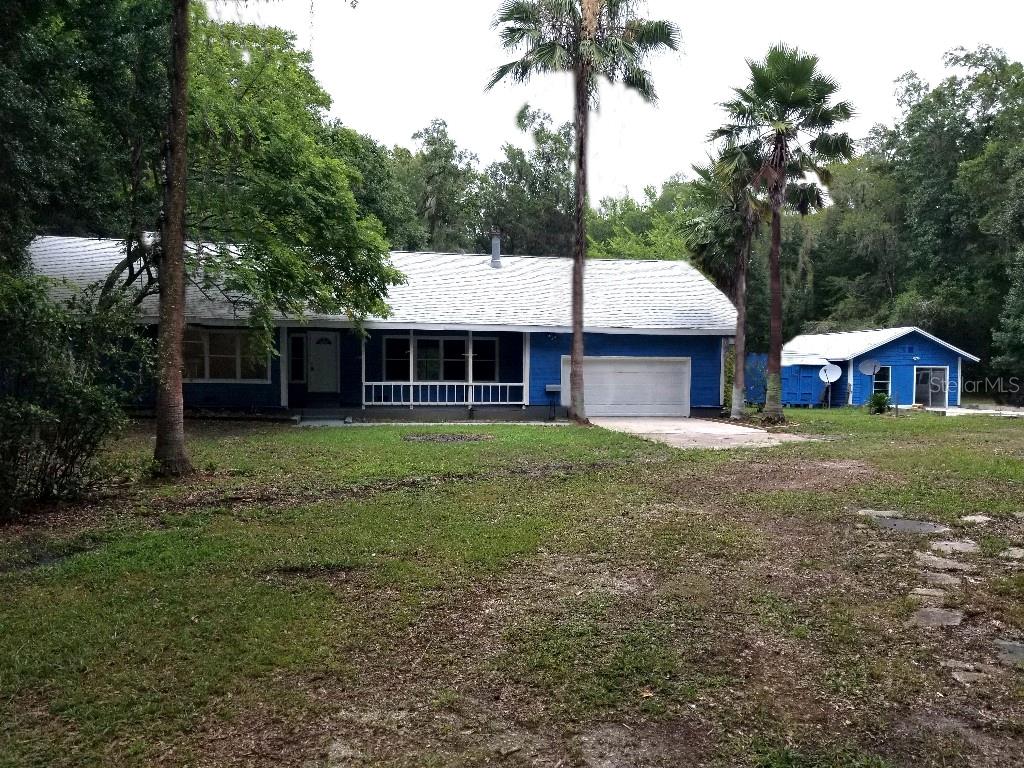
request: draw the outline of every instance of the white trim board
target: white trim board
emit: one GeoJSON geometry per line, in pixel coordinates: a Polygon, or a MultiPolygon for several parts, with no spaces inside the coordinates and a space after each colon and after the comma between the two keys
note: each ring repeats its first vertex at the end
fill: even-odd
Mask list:
{"type": "MultiPolygon", "coordinates": [[[[436,331],[475,331],[490,332],[571,334],[572,326],[546,326],[461,323],[457,324],[424,323],[393,321],[367,320],[360,325],[351,321],[310,316],[303,318],[280,319],[275,321],[275,326],[286,326],[297,329],[314,328],[335,329],[339,328],[393,331],[413,330],[436,331]]],[[[587,326],[584,333],[616,335],[693,336],[720,336],[735,338],[735,328],[659,328],[633,327],[629,328],[593,327],[587,326]]],[[[188,314],[185,319],[189,325],[217,327],[221,326],[238,327],[247,327],[247,318],[210,318],[188,314]]],[[[158,320],[155,316],[138,317],[137,323],[150,325],[157,324],[158,320]]]]}

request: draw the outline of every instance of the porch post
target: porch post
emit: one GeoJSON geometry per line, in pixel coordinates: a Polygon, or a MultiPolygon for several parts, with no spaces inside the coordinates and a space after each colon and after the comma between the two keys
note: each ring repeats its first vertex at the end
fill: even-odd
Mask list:
{"type": "Polygon", "coordinates": [[[530,403],[530,356],[531,334],[525,331],[522,336],[523,361],[522,365],[523,395],[523,408],[525,409],[530,403]]]}
{"type": "MultiPolygon", "coordinates": [[[[962,393],[963,389],[962,376],[962,358],[958,356],[957,363],[957,372],[956,405],[958,408],[962,403],[962,393]]],[[[947,408],[949,404],[948,397],[949,383],[947,380],[947,408]]]]}
{"type": "Polygon", "coordinates": [[[279,348],[278,363],[280,382],[280,393],[281,407],[286,410],[289,406],[288,387],[290,376],[290,351],[288,347],[288,329],[283,323],[279,329],[279,348]]]}
{"type": "Polygon", "coordinates": [[[468,333],[467,354],[467,375],[468,383],[467,400],[468,406],[471,410],[474,404],[473,369],[473,360],[474,356],[473,349],[473,333],[470,329],[468,333]]]}
{"type": "Polygon", "coordinates": [[[365,330],[361,339],[361,403],[362,410],[366,410],[366,393],[365,389],[366,383],[366,341],[365,330]]]}
{"type": "Polygon", "coordinates": [[[409,407],[411,411],[413,408],[413,403],[415,399],[414,394],[414,368],[415,364],[414,341],[414,333],[413,329],[409,329],[409,374],[410,396],[409,407]]]}

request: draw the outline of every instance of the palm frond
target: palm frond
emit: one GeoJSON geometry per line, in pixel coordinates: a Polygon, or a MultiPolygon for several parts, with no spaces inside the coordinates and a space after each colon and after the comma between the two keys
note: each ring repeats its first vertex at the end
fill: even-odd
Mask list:
{"type": "Polygon", "coordinates": [[[674,23],[664,20],[633,19],[627,24],[624,30],[623,37],[633,45],[639,55],[657,51],[663,48],[678,50],[679,44],[679,29],[674,23]]]}
{"type": "Polygon", "coordinates": [[[635,92],[648,103],[656,103],[658,98],[653,84],[650,71],[638,67],[634,67],[626,70],[623,76],[622,81],[625,87],[635,92]]]}
{"type": "Polygon", "coordinates": [[[853,156],[854,146],[851,137],[846,133],[834,133],[822,132],[812,139],[809,146],[811,152],[824,161],[847,160],[853,156]]]}

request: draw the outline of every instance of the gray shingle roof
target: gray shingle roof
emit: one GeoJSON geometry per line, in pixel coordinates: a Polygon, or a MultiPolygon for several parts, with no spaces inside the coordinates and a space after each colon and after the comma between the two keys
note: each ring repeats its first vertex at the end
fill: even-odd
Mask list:
{"type": "MultiPolygon", "coordinates": [[[[490,267],[490,255],[393,252],[390,261],[407,277],[408,283],[391,288],[388,299],[392,314],[386,318],[369,318],[367,327],[494,328],[561,330],[570,328],[570,291],[571,261],[564,258],[503,256],[501,268],[490,267]]],[[[588,330],[626,332],[734,334],[736,314],[730,300],[694,268],[684,261],[592,260],[587,263],[585,282],[585,324],[588,330]]],[[[81,285],[103,280],[124,252],[122,241],[63,237],[38,237],[30,246],[31,261],[38,272],[81,285]]],[[[211,298],[190,286],[186,301],[186,315],[190,322],[222,322],[242,320],[230,302],[211,298]]],[[[345,316],[306,315],[312,321],[349,325],[345,316]]],[[[156,298],[149,298],[141,309],[147,318],[156,316],[156,298]]]]}

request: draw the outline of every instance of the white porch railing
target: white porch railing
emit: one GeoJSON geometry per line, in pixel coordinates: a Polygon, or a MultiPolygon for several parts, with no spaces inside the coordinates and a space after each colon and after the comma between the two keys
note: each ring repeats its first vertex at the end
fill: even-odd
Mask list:
{"type": "Polygon", "coordinates": [[[363,387],[363,402],[365,406],[382,405],[418,406],[439,405],[471,406],[478,405],[525,405],[525,383],[514,383],[418,382],[364,382],[363,387]]]}

